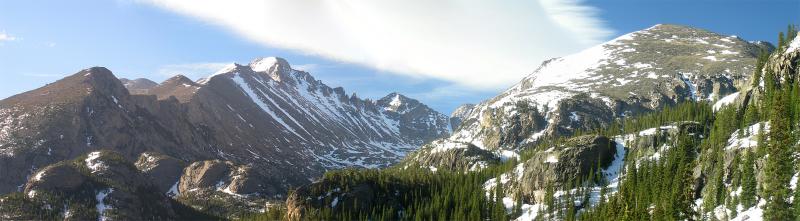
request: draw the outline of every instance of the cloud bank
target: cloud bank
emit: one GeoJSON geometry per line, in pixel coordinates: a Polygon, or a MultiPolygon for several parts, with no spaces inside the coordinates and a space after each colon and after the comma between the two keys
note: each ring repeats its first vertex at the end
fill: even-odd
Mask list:
{"type": "Polygon", "coordinates": [[[509,86],[530,73],[544,60],[556,56],[562,56],[601,42],[612,33],[597,16],[597,10],[583,4],[578,0],[520,0],[498,1],[474,0],[351,0],[329,1],[307,0],[240,0],[224,1],[202,0],[189,1],[177,0],[140,0],[146,3],[221,26],[251,40],[269,47],[289,49],[305,54],[319,56],[338,61],[352,63],[414,77],[429,77],[454,82],[463,86],[486,89],[495,89],[509,86]]]}

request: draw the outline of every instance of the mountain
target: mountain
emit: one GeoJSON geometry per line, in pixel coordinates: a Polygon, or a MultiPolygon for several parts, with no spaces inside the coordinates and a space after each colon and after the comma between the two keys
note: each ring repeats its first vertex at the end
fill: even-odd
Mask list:
{"type": "Polygon", "coordinates": [[[700,29],[685,26],[660,24],[647,29],[626,34],[612,40],[571,55],[547,60],[531,74],[504,92],[467,110],[458,110],[460,126],[447,138],[432,143],[425,148],[450,148],[469,144],[489,151],[506,150],[516,151],[531,145],[544,137],[556,137],[607,127],[617,119],[658,110],[683,102],[692,101],[716,102],[729,95],[734,94],[750,81],[757,55],[763,50],[773,50],[768,43],[746,41],[735,36],[725,36],[700,29]]]}
{"type": "Polygon", "coordinates": [[[128,88],[148,88],[139,94],[133,93],[107,69],[99,67],[86,69],[43,87],[4,99],[0,103],[0,175],[0,194],[25,190],[25,184],[38,171],[50,165],[98,151],[113,151],[126,161],[135,162],[148,154],[175,160],[164,175],[155,176],[153,183],[166,193],[166,187],[180,182],[178,196],[185,196],[184,190],[209,188],[206,195],[191,193],[199,199],[212,195],[244,196],[254,198],[279,199],[290,187],[305,184],[319,177],[327,170],[348,167],[382,168],[399,161],[406,153],[431,140],[448,135],[448,118],[416,100],[394,93],[376,101],[346,95],[343,88],[331,88],[305,72],[292,69],[286,60],[279,58],[260,58],[247,65],[233,64],[211,76],[196,82],[182,76],[176,76],[152,87],[126,80],[128,88]],[[215,174],[194,188],[181,177],[183,167],[216,160],[223,163],[212,163],[215,174]],[[226,186],[241,182],[247,188],[213,188],[220,182],[226,186]],[[241,171],[234,174],[224,171],[241,171]]]}
{"type": "Polygon", "coordinates": [[[459,106],[451,113],[450,118],[450,125],[452,130],[455,130],[460,126],[464,119],[468,117],[471,113],[475,106],[474,104],[464,104],[459,106]]]}
{"type": "MultiPolygon", "coordinates": [[[[346,219],[352,217],[428,220],[711,220],[794,220],[800,216],[800,205],[793,200],[800,196],[797,162],[800,151],[796,131],[800,126],[800,41],[796,26],[790,26],[785,35],[781,33],[777,48],[755,56],[738,82],[734,80],[735,92],[719,94],[719,86],[714,87],[713,93],[701,93],[701,86],[678,103],[616,118],[605,126],[571,135],[542,136],[516,151],[483,148],[468,142],[450,142],[446,139],[437,140],[407,157],[402,164],[379,171],[337,171],[326,174],[325,178],[296,190],[287,199],[283,216],[292,219],[346,219]]],[[[686,27],[661,25],[644,31],[686,27]]],[[[735,67],[739,63],[729,63],[722,67],[735,67]]],[[[512,115],[526,114],[517,109],[512,115]]],[[[523,106],[528,102],[517,102],[516,107],[523,106]]],[[[694,57],[698,61],[709,60],[703,57],[694,57]]],[[[599,118],[604,115],[580,115],[599,118]]],[[[262,217],[278,217],[272,213],[262,217]]],[[[559,104],[559,108],[570,107],[559,104]]]]}
{"type": "Polygon", "coordinates": [[[148,79],[143,78],[139,78],[132,80],[124,78],[121,78],[119,79],[128,90],[131,94],[147,94],[149,89],[151,89],[157,86],[159,84],[148,79]]]}

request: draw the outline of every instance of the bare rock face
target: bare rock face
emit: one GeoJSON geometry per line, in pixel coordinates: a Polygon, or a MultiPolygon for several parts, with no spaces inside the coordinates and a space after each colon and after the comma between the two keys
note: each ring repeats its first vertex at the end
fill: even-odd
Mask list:
{"type": "Polygon", "coordinates": [[[475,104],[463,104],[456,108],[450,116],[450,125],[452,130],[456,130],[460,126],[464,119],[468,117],[471,113],[472,109],[475,107],[475,104]]]}
{"type": "Polygon", "coordinates": [[[236,165],[229,161],[210,160],[197,162],[191,164],[183,170],[183,175],[180,177],[179,188],[180,193],[199,191],[197,190],[210,191],[215,191],[233,195],[247,195],[259,193],[274,193],[279,190],[266,188],[269,186],[263,184],[268,183],[264,176],[258,173],[252,167],[244,165],[236,165]]]}
{"type": "Polygon", "coordinates": [[[162,193],[168,192],[173,185],[179,181],[186,163],[175,158],[162,154],[154,152],[144,152],[139,158],[135,164],[138,170],[151,178],[162,193]]]}
{"type": "Polygon", "coordinates": [[[261,191],[263,181],[263,177],[255,173],[254,169],[248,166],[238,166],[230,175],[230,184],[228,184],[228,188],[232,193],[239,194],[252,194],[261,191]]]}
{"type": "Polygon", "coordinates": [[[183,174],[180,179],[179,189],[181,193],[193,191],[193,189],[204,188],[212,188],[224,178],[230,170],[232,165],[228,162],[215,160],[196,162],[191,164],[185,168],[183,174]]]}
{"type": "MultiPolygon", "coordinates": [[[[507,180],[499,185],[510,194],[519,194],[530,202],[540,202],[547,187],[560,187],[586,179],[592,171],[598,171],[610,165],[616,155],[616,143],[605,136],[586,135],[569,139],[561,146],[554,147],[535,153],[533,157],[520,164],[513,170],[502,175],[500,180],[507,180]]],[[[488,183],[488,188],[492,188],[499,183],[494,179],[488,183]]]]}
{"type": "Polygon", "coordinates": [[[301,220],[306,214],[308,209],[306,204],[305,199],[308,193],[306,193],[304,189],[299,189],[289,194],[285,203],[287,208],[286,215],[288,220],[301,220]]]}
{"type": "Polygon", "coordinates": [[[535,190],[543,190],[548,186],[563,186],[570,182],[574,183],[583,178],[588,177],[592,169],[599,170],[607,166],[613,161],[616,150],[615,148],[616,144],[607,137],[588,135],[570,139],[565,146],[552,151],[538,154],[524,163],[524,170],[521,180],[521,190],[523,195],[532,196],[535,190]],[[595,168],[599,165],[602,168],[595,168]]]}

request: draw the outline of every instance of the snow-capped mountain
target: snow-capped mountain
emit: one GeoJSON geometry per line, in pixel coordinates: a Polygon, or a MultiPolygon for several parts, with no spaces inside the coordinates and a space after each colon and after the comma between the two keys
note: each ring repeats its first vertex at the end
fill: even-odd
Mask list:
{"type": "Polygon", "coordinates": [[[128,81],[124,84],[105,68],[90,68],[41,88],[0,101],[0,178],[0,194],[16,191],[34,171],[52,163],[81,156],[102,149],[118,152],[132,163],[145,152],[162,154],[188,163],[206,160],[222,160],[254,168],[253,177],[264,177],[256,191],[266,195],[281,195],[289,187],[307,183],[327,170],[345,167],[383,167],[399,161],[408,152],[429,141],[449,134],[448,118],[413,99],[394,93],[376,101],[345,94],[344,88],[331,88],[305,72],[292,69],[285,59],[271,57],[257,59],[248,65],[232,64],[213,75],[195,82],[183,76],[175,76],[155,86],[140,87],[136,82],[128,81]],[[132,94],[126,87],[141,90],[132,94]]]}
{"type": "Polygon", "coordinates": [[[485,101],[468,110],[458,111],[469,114],[461,118],[461,124],[450,137],[431,143],[428,148],[465,147],[469,144],[488,150],[514,150],[522,148],[544,136],[569,135],[578,130],[586,130],[606,126],[614,119],[655,110],[686,101],[702,101],[715,102],[738,91],[748,83],[754,69],[755,59],[761,50],[771,51],[773,46],[762,42],[749,42],[734,36],[726,36],[699,29],[676,25],[657,25],[650,28],[623,35],[607,42],[568,56],[548,60],[521,81],[496,97],[485,101]]]}

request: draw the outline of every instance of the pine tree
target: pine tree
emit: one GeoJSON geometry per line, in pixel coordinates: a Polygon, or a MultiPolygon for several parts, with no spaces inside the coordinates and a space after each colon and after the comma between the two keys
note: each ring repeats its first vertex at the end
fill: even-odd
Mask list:
{"type": "Polygon", "coordinates": [[[745,151],[745,159],[743,163],[740,168],[742,169],[742,187],[741,185],[742,190],[740,194],[740,200],[744,208],[749,208],[756,205],[756,198],[757,184],[756,175],[753,167],[755,166],[755,154],[750,151],[745,151]]]}
{"type": "Polygon", "coordinates": [[[788,185],[793,174],[793,163],[790,150],[794,145],[790,132],[790,124],[785,118],[788,112],[784,93],[776,93],[771,115],[770,120],[770,124],[768,154],[765,169],[766,177],[770,178],[765,180],[765,197],[767,201],[764,211],[764,217],[768,220],[792,220],[793,216],[788,199],[790,192],[788,185]]]}

